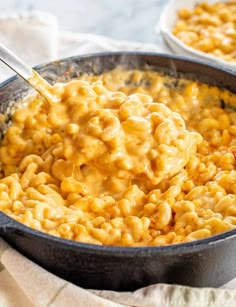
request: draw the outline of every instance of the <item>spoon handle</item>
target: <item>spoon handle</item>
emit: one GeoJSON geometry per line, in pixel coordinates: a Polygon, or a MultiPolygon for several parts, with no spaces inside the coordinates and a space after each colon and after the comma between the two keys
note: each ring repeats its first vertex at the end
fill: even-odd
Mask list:
{"type": "Polygon", "coordinates": [[[52,93],[52,89],[51,85],[34,70],[28,66],[11,51],[7,48],[1,44],[0,45],[0,60],[13,70],[19,75],[27,82],[45,98],[49,103],[58,101],[58,98],[52,93]]]}
{"type": "Polygon", "coordinates": [[[0,60],[6,64],[7,66],[13,70],[24,79],[28,82],[28,80],[31,76],[32,78],[33,73],[32,69],[23,63],[17,56],[4,46],[1,43],[0,45],[0,60]]]}

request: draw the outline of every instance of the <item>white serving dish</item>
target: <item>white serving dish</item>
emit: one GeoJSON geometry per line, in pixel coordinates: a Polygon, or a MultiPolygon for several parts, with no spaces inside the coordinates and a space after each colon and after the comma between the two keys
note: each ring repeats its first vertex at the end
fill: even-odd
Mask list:
{"type": "MultiPolygon", "coordinates": [[[[177,18],[177,11],[182,8],[193,9],[196,4],[203,1],[201,0],[170,0],[164,9],[161,15],[160,21],[157,27],[161,34],[164,40],[167,44],[175,53],[188,56],[194,57],[199,59],[203,59],[223,66],[232,70],[236,71],[236,63],[229,62],[222,59],[216,56],[202,52],[188,46],[181,42],[177,37],[172,34],[172,30],[176,22],[177,18]]],[[[219,2],[219,0],[209,0],[206,2],[210,3],[219,2]]],[[[225,0],[221,2],[226,2],[225,0]]]]}

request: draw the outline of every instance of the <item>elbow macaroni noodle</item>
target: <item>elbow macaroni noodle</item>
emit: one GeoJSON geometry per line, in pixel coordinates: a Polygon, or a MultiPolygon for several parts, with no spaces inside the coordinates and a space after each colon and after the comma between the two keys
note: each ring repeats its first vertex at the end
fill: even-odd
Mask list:
{"type": "Polygon", "coordinates": [[[225,60],[232,62],[236,61],[236,53],[235,49],[236,43],[236,1],[230,0],[232,1],[226,1],[213,3],[201,2],[196,4],[194,10],[184,9],[180,9],[178,12],[178,19],[173,29],[173,34],[185,44],[193,48],[203,52],[212,54],[225,60]]]}
{"type": "Polygon", "coordinates": [[[235,167],[236,137],[236,112],[223,107],[236,104],[236,95],[225,90],[192,81],[174,79],[156,72],[116,69],[100,76],[82,76],[80,80],[73,80],[64,84],[56,84],[53,89],[59,100],[48,104],[40,95],[30,98],[28,104],[17,109],[0,145],[0,210],[29,227],[57,236],[73,240],[95,244],[133,246],[162,245],[193,241],[236,228],[236,172],[235,167]]]}

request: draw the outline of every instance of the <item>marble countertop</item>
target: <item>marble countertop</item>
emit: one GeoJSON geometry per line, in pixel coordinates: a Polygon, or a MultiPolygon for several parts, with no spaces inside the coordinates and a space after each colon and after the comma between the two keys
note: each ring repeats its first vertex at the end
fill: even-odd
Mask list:
{"type": "Polygon", "coordinates": [[[168,1],[164,0],[82,0],[42,0],[38,1],[32,0],[0,0],[0,6],[1,14],[8,14],[14,12],[18,12],[34,10],[40,10],[49,12],[53,14],[58,18],[60,30],[99,34],[108,36],[117,39],[154,43],[158,43],[160,39],[155,32],[155,27],[159,19],[162,10],[164,6],[168,1]]]}

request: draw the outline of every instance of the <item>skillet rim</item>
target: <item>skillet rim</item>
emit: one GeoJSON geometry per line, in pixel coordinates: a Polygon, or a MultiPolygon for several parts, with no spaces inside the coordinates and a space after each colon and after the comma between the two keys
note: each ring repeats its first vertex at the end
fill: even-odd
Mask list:
{"type": "MultiPolygon", "coordinates": [[[[236,228],[219,234],[195,241],[161,246],[151,246],[129,247],[118,246],[100,245],[80,242],[50,235],[41,231],[36,230],[18,222],[4,213],[0,211],[0,236],[1,238],[1,233],[14,232],[21,232],[28,235],[34,236],[38,239],[49,242],[56,245],[62,245],[69,249],[79,249],[82,251],[89,253],[95,253],[102,255],[111,255],[112,251],[116,255],[128,257],[127,256],[133,257],[153,255],[161,253],[163,255],[179,253],[183,254],[196,251],[200,252],[206,248],[214,247],[216,245],[224,241],[232,239],[236,237],[236,228]],[[3,218],[3,225],[1,222],[3,218]]],[[[205,61],[194,59],[190,57],[155,52],[123,51],[114,52],[97,52],[63,58],[53,61],[41,64],[33,67],[37,71],[50,65],[68,61],[79,60],[84,60],[92,58],[114,56],[147,56],[187,62],[186,63],[199,65],[206,68],[210,67],[220,72],[230,75],[234,78],[236,84],[236,72],[228,68],[220,66],[219,64],[212,63],[205,61]]],[[[2,88],[17,79],[21,79],[19,76],[15,75],[0,83],[0,92],[2,88]]],[[[177,73],[182,73],[188,75],[192,74],[194,77],[194,73],[183,72],[178,71],[177,73]]]]}
{"type": "Polygon", "coordinates": [[[19,233],[24,236],[28,236],[37,238],[39,240],[53,244],[53,246],[63,246],[69,249],[74,249],[82,251],[88,253],[93,253],[96,251],[97,254],[104,255],[111,255],[112,251],[116,255],[131,256],[129,257],[136,256],[150,255],[151,256],[160,254],[164,255],[175,254],[181,252],[181,254],[184,254],[197,251],[200,252],[208,248],[212,248],[224,241],[236,238],[236,229],[234,229],[215,235],[202,239],[190,242],[180,243],[176,244],[172,244],[160,246],[151,246],[129,247],[119,246],[99,245],[81,242],[67,239],[55,236],[36,230],[25,225],[15,220],[4,213],[0,211],[0,235],[6,233],[19,233]],[[2,217],[5,222],[1,226],[1,221],[2,217]]]}

